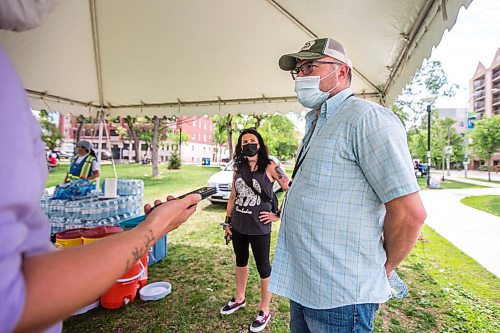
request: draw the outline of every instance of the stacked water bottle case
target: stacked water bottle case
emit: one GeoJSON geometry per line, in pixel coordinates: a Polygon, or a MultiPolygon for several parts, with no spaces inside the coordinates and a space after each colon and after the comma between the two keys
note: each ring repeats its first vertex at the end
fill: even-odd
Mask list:
{"type": "Polygon", "coordinates": [[[41,207],[43,211],[49,218],[52,234],[69,229],[80,228],[90,228],[105,225],[117,225],[121,221],[142,214],[142,207],[144,188],[144,183],[140,180],[118,179],[117,184],[117,191],[118,197],[115,198],[102,200],[102,193],[98,192],[94,192],[84,197],[72,200],[62,200],[54,199],[50,196],[44,196],[41,200],[41,207]]]}

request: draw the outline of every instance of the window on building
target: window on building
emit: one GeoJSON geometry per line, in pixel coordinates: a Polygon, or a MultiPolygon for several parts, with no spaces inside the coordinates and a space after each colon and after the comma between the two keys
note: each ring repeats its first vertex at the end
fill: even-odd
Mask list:
{"type": "Polygon", "coordinates": [[[111,129],[109,135],[112,136],[118,136],[118,132],[117,134],[116,129],[111,129]]]}
{"type": "Polygon", "coordinates": [[[197,118],[193,117],[193,127],[197,126],[196,125],[196,119],[197,118]]]}
{"type": "Polygon", "coordinates": [[[127,149],[128,150],[130,146],[130,144],[128,143],[124,143],[123,148],[123,149],[127,149]]]}
{"type": "Polygon", "coordinates": [[[203,137],[203,141],[206,142],[206,134],[204,134],[203,137]]]}
{"type": "Polygon", "coordinates": [[[196,139],[196,134],[193,130],[192,135],[191,137],[193,141],[194,140],[196,139]]]}

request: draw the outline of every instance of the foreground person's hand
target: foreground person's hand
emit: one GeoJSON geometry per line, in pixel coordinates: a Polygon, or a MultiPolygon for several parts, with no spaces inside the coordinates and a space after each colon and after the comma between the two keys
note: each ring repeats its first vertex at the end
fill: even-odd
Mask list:
{"type": "Polygon", "coordinates": [[[150,221],[150,223],[157,223],[162,225],[164,234],[169,232],[177,228],[189,218],[196,210],[196,205],[201,199],[201,195],[197,194],[191,194],[181,199],[177,199],[172,196],[167,196],[167,201],[162,203],[160,200],[155,200],[154,205],[154,211],[148,203],[144,207],[144,211],[147,216],[146,221],[150,221]]]}

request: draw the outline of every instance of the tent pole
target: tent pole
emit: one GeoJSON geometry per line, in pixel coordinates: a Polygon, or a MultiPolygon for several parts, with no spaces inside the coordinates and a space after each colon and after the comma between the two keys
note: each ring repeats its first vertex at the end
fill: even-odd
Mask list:
{"type": "MultiPolygon", "coordinates": [[[[100,109],[99,114],[99,134],[98,147],[98,151],[97,156],[99,163],[101,163],[102,151],[103,131],[104,123],[103,125],[103,120],[104,114],[103,109],[100,109]]],[[[100,190],[100,180],[101,176],[96,179],[96,190],[100,190]]]]}

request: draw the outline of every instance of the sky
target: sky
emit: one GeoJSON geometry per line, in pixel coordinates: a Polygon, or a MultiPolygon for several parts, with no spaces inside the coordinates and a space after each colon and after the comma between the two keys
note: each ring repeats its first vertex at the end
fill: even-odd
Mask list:
{"type": "Polygon", "coordinates": [[[459,107],[466,108],[469,97],[469,81],[477,68],[478,62],[482,62],[485,67],[490,67],[494,56],[498,48],[500,48],[500,0],[473,0],[468,9],[461,8],[456,23],[451,30],[445,32],[439,45],[433,50],[431,59],[441,61],[443,68],[447,74],[450,82],[457,83],[460,87],[455,97],[451,99],[439,99],[435,102],[437,107],[459,107]]]}

